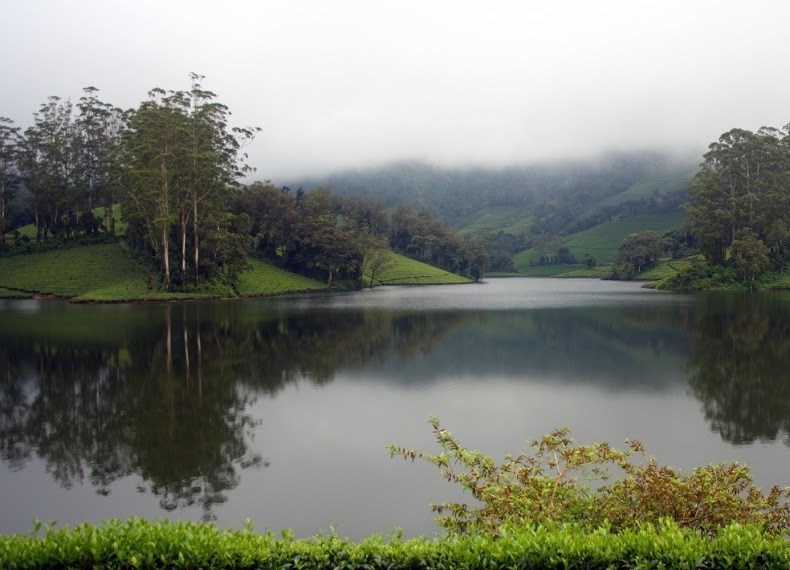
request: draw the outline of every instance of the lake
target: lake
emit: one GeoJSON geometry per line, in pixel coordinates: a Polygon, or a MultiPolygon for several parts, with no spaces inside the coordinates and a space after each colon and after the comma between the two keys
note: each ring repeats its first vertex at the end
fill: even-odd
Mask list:
{"type": "Polygon", "coordinates": [[[636,283],[577,280],[513,278],[463,286],[385,287],[357,292],[179,304],[76,305],[52,300],[0,300],[0,533],[29,532],[35,518],[63,525],[133,516],[214,520],[219,526],[241,528],[249,517],[257,530],[291,528],[300,537],[331,529],[353,539],[401,528],[406,536],[437,534],[429,504],[464,498],[431,465],[388,457],[387,443],[437,452],[427,420],[432,413],[467,446],[501,459],[505,453],[524,450],[526,440],[568,425],[579,444],[605,440],[622,449],[626,438],[639,438],[662,463],[687,470],[697,465],[728,460],[749,463],[759,485],[790,485],[790,293],[685,295],[641,289],[636,283]]]}

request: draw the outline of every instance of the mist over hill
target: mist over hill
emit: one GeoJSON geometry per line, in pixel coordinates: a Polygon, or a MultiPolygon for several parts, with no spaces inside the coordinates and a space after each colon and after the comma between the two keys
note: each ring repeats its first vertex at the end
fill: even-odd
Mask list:
{"type": "Polygon", "coordinates": [[[455,227],[469,232],[502,230],[513,235],[547,231],[568,234],[591,227],[616,216],[677,207],[688,199],[686,191],[698,165],[699,156],[680,156],[659,152],[608,153],[594,160],[569,160],[499,168],[448,168],[417,161],[397,162],[373,168],[341,171],[318,177],[285,182],[288,187],[309,189],[320,186],[327,186],[335,193],[380,199],[387,208],[402,202],[418,208],[427,208],[455,227]]]}

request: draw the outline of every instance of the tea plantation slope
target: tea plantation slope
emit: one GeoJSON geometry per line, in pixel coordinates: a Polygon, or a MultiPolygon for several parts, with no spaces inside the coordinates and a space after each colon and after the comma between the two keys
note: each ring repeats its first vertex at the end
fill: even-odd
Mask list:
{"type": "MultiPolygon", "coordinates": [[[[119,243],[111,243],[54,250],[41,253],[0,258],[0,298],[22,298],[34,295],[49,295],[85,302],[159,301],[220,297],[227,296],[228,290],[214,292],[209,290],[198,293],[168,293],[155,290],[151,285],[156,278],[127,256],[119,243]]],[[[264,261],[250,259],[247,269],[238,277],[237,290],[240,296],[259,296],[327,289],[324,283],[283,269],[264,261]]],[[[469,283],[468,279],[398,254],[393,254],[394,265],[376,279],[376,284],[426,284],[469,283]]]]}
{"type": "MultiPolygon", "coordinates": [[[[589,229],[566,236],[564,243],[580,262],[585,255],[589,254],[600,261],[613,259],[616,255],[619,247],[627,235],[644,230],[651,230],[661,234],[681,226],[687,221],[688,217],[686,213],[678,208],[666,211],[646,213],[597,225],[589,229]]],[[[531,263],[537,262],[540,256],[540,252],[536,247],[519,253],[514,256],[514,263],[519,272],[530,273],[531,263]]]]}
{"type": "Polygon", "coordinates": [[[293,273],[267,262],[249,258],[247,269],[239,277],[236,289],[241,296],[254,296],[271,295],[283,293],[326,289],[326,285],[316,280],[297,274],[293,273]]]}
{"type": "MultiPolygon", "coordinates": [[[[454,284],[471,283],[470,279],[397,253],[392,253],[393,265],[374,279],[374,285],[419,285],[442,284],[454,284]]],[[[370,282],[366,276],[363,280],[366,285],[370,282]]]]}
{"type": "MultiPolygon", "coordinates": [[[[0,297],[24,297],[32,294],[56,296],[84,302],[155,301],[219,297],[223,295],[224,291],[214,293],[210,290],[199,293],[168,293],[154,290],[150,285],[155,279],[145,269],[127,257],[119,244],[115,243],[56,250],[43,253],[0,258],[0,297]]],[[[251,259],[248,269],[239,277],[239,293],[245,296],[266,295],[326,288],[322,283],[284,270],[267,263],[251,259]]]]}
{"type": "Polygon", "coordinates": [[[118,243],[111,243],[48,251],[48,252],[0,258],[0,287],[32,293],[69,298],[90,297],[90,293],[96,291],[100,296],[111,297],[115,300],[122,300],[115,297],[137,298],[145,296],[148,292],[148,277],[145,271],[127,258],[118,243]]]}

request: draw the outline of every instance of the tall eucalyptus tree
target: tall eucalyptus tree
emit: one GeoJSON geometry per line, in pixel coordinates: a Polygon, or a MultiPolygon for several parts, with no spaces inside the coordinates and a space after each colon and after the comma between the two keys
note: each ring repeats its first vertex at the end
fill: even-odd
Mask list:
{"type": "Polygon", "coordinates": [[[5,117],[0,117],[0,245],[5,244],[5,234],[9,226],[7,215],[8,205],[13,197],[18,182],[17,169],[17,158],[19,139],[19,128],[13,126],[13,121],[5,117]]]}
{"type": "Polygon", "coordinates": [[[115,201],[114,190],[114,177],[117,172],[118,146],[123,123],[121,110],[99,99],[97,95],[98,89],[91,86],[83,89],[84,94],[76,105],[79,111],[76,121],[79,151],[78,156],[79,171],[78,176],[82,199],[82,207],[89,211],[98,206],[104,206],[105,227],[110,231],[115,232],[115,219],[113,207],[115,201]]]}
{"type": "Polygon", "coordinates": [[[232,190],[247,168],[244,163],[243,147],[259,129],[231,129],[228,125],[229,109],[215,100],[215,94],[201,88],[202,75],[191,74],[192,86],[190,91],[166,91],[156,88],[149,93],[149,99],[128,114],[128,124],[123,138],[124,162],[121,200],[124,216],[132,227],[131,235],[148,244],[159,262],[165,289],[172,289],[174,269],[183,288],[190,272],[195,286],[199,285],[201,276],[210,277],[220,271],[233,271],[234,256],[243,256],[243,249],[238,248],[230,231],[232,216],[228,210],[232,190]],[[171,257],[177,259],[177,265],[172,264],[171,257]]]}
{"type": "Polygon", "coordinates": [[[697,203],[686,208],[691,218],[693,233],[699,241],[700,247],[714,264],[724,264],[727,252],[740,231],[749,230],[761,241],[772,240],[781,243],[790,219],[790,194],[787,190],[790,172],[790,147],[786,133],[777,129],[763,128],[756,133],[742,129],[733,129],[722,135],[718,141],[711,144],[698,173],[689,191],[697,203]]]}
{"type": "Polygon", "coordinates": [[[50,232],[62,239],[64,232],[62,217],[74,205],[77,173],[77,146],[71,103],[53,95],[39,109],[34,115],[34,124],[26,129],[20,147],[19,166],[32,197],[33,215],[37,230],[37,240],[47,237],[50,232]]]}

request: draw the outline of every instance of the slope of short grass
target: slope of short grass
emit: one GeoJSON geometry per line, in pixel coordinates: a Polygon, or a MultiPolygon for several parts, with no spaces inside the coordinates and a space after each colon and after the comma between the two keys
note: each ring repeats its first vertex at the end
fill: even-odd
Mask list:
{"type": "Polygon", "coordinates": [[[637,280],[655,281],[662,280],[673,276],[683,269],[689,266],[691,260],[687,259],[667,259],[659,261],[657,266],[638,275],[637,280]]]}
{"type": "MultiPolygon", "coordinates": [[[[568,278],[605,278],[609,276],[612,270],[610,266],[595,266],[597,267],[589,268],[585,267],[581,269],[575,269],[556,275],[557,277],[568,278]]],[[[570,266],[574,268],[579,266],[570,266]]]]}
{"type": "MultiPolygon", "coordinates": [[[[600,224],[584,231],[569,235],[565,241],[565,245],[569,248],[570,252],[580,260],[588,253],[600,261],[613,259],[616,255],[619,247],[626,236],[632,233],[651,229],[660,235],[681,226],[688,218],[686,213],[679,209],[660,212],[652,212],[638,215],[621,220],[617,220],[600,224]]],[[[519,272],[530,271],[530,264],[538,260],[541,252],[535,247],[516,254],[513,261],[519,272]]]]}
{"type": "Polygon", "coordinates": [[[52,251],[44,253],[0,258],[0,286],[19,290],[70,298],[84,295],[95,290],[105,290],[118,286],[132,294],[145,294],[148,290],[146,273],[126,257],[118,244],[102,244],[52,251]]]}
{"type": "Polygon", "coordinates": [[[668,194],[680,191],[687,190],[698,168],[695,164],[680,168],[672,168],[669,172],[658,173],[654,176],[636,182],[620,193],[603,200],[599,205],[610,205],[615,206],[627,200],[649,198],[655,194],[668,194]]]}
{"type": "Polygon", "coordinates": [[[493,232],[499,230],[515,235],[529,230],[535,218],[527,211],[521,208],[509,207],[496,207],[486,211],[481,214],[465,219],[460,222],[461,227],[460,232],[466,235],[473,235],[480,232],[493,232]]]}
{"type": "Polygon", "coordinates": [[[316,280],[287,271],[269,263],[255,259],[250,259],[248,268],[239,277],[237,288],[238,293],[243,296],[257,296],[325,289],[326,285],[316,280]]]}
{"type": "Polygon", "coordinates": [[[580,259],[587,253],[599,259],[613,259],[616,255],[619,247],[627,235],[641,231],[649,230],[654,231],[660,235],[681,226],[687,221],[688,215],[679,208],[667,211],[642,214],[622,220],[608,222],[569,236],[566,241],[566,245],[574,255],[580,259]]]}
{"type": "Polygon", "coordinates": [[[417,285],[440,284],[470,283],[469,279],[411,258],[398,254],[393,253],[394,263],[393,267],[382,273],[375,284],[388,285],[417,285]]]}

